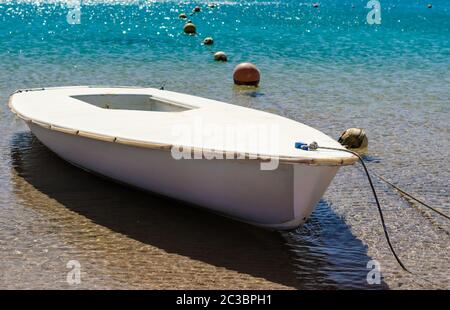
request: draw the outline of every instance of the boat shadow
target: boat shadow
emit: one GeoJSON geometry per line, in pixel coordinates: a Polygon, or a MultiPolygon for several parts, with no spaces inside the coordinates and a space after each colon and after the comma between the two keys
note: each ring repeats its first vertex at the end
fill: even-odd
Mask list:
{"type": "MultiPolygon", "coordinates": [[[[90,174],[65,162],[39,142],[30,132],[22,132],[14,135],[11,142],[11,152],[12,166],[17,176],[66,208],[87,218],[94,223],[148,245],[202,262],[246,274],[285,286],[299,289],[308,288],[340,288],[339,279],[334,279],[326,273],[332,264],[326,256],[320,258],[307,246],[298,247],[293,251],[290,243],[295,242],[295,235],[302,232],[293,232],[288,235],[262,229],[238,222],[200,210],[182,202],[132,189],[90,174]]],[[[32,200],[31,196],[16,189],[16,195],[22,195],[21,200],[32,200]]]]}

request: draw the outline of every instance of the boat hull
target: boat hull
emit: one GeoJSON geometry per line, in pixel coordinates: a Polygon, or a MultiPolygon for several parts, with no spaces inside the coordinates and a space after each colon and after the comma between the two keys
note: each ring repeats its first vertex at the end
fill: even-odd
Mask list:
{"type": "Polygon", "coordinates": [[[318,166],[303,164],[280,164],[276,170],[260,170],[260,161],[255,160],[185,159],[176,160],[172,156],[170,150],[153,149],[98,140],[52,130],[33,123],[28,123],[31,130],[42,143],[66,161],[87,170],[146,191],[154,192],[200,206],[223,215],[256,225],[274,229],[291,229],[299,226],[307,219],[326,190],[340,166],[318,166]]]}

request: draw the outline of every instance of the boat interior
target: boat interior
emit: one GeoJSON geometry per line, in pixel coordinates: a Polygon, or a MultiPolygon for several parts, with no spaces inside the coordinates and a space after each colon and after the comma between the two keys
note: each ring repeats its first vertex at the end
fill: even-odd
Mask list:
{"type": "Polygon", "coordinates": [[[72,96],[70,97],[98,107],[105,109],[132,110],[164,112],[180,112],[194,109],[194,107],[154,97],[150,95],[134,94],[96,94],[92,95],[80,95],[72,96]]]}

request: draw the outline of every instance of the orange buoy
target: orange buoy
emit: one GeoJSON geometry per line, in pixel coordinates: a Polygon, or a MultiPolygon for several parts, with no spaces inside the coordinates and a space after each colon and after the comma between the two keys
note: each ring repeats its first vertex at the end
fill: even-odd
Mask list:
{"type": "Polygon", "coordinates": [[[249,85],[256,86],[259,84],[260,78],[260,72],[254,64],[250,63],[241,63],[235,67],[233,74],[234,83],[237,85],[249,85]]]}
{"type": "Polygon", "coordinates": [[[227,55],[224,52],[220,51],[219,51],[214,54],[214,60],[219,61],[225,61],[226,63],[227,59],[227,55]]]}
{"type": "Polygon", "coordinates": [[[191,23],[193,22],[189,22],[187,23],[186,23],[183,29],[184,32],[188,34],[195,34],[196,32],[196,28],[195,24],[191,23]]]}
{"type": "Polygon", "coordinates": [[[204,45],[211,45],[215,42],[214,41],[212,37],[208,37],[204,39],[203,42],[204,45]]]}
{"type": "Polygon", "coordinates": [[[184,13],[180,13],[179,16],[179,18],[184,19],[188,18],[186,17],[188,16],[184,13]]]}
{"type": "Polygon", "coordinates": [[[193,10],[193,12],[200,12],[201,10],[202,9],[198,6],[196,6],[193,10]]]}

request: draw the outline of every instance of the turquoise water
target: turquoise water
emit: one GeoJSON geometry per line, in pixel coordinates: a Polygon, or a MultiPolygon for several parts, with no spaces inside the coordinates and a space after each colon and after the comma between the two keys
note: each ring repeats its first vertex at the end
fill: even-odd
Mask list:
{"type": "MultiPolygon", "coordinates": [[[[336,138],[347,127],[364,127],[369,137],[368,163],[370,168],[426,200],[444,212],[450,213],[449,189],[450,171],[449,165],[450,41],[450,2],[445,0],[421,1],[381,0],[381,25],[368,25],[366,1],[324,0],[317,9],[309,2],[287,1],[217,1],[215,8],[209,9],[203,1],[184,1],[84,2],[81,8],[81,24],[67,24],[68,7],[64,2],[0,1],[0,129],[3,133],[0,139],[2,161],[0,173],[0,231],[6,241],[2,253],[14,253],[20,247],[29,248],[28,239],[19,238],[24,228],[8,225],[18,212],[26,215],[20,221],[46,223],[48,213],[36,215],[35,205],[38,200],[42,206],[55,204],[53,185],[37,186],[28,177],[30,172],[19,170],[15,156],[28,158],[49,157],[44,148],[37,147],[23,125],[8,112],[6,101],[11,92],[19,88],[70,85],[132,85],[156,87],[165,84],[167,89],[206,97],[274,112],[311,125],[336,138]],[[257,65],[262,75],[260,87],[256,89],[233,87],[232,72],[235,64],[250,60],[257,65]],[[188,17],[197,25],[198,35],[188,36],[181,31],[185,21],[178,19],[179,12],[190,13],[195,5],[200,5],[203,11],[188,17]],[[230,60],[226,63],[213,62],[213,51],[226,51],[230,60]],[[216,42],[211,46],[201,45],[202,39],[211,35],[216,42]],[[32,191],[19,186],[24,180],[34,186],[32,191]]],[[[403,288],[434,287],[449,288],[450,227],[447,222],[402,199],[381,184],[377,184],[386,210],[389,229],[404,261],[421,276],[411,277],[401,272],[386,247],[371,196],[361,172],[349,166],[341,171],[308,224],[294,232],[280,234],[282,242],[271,239],[269,245],[284,244],[293,268],[287,274],[296,277],[296,284],[252,269],[185,254],[180,246],[174,252],[217,267],[222,267],[279,284],[303,288],[342,288],[369,287],[365,281],[366,264],[369,259],[379,259],[385,277],[381,287],[403,288]]],[[[23,258],[8,254],[0,254],[13,274],[3,268],[4,277],[15,281],[0,286],[23,287],[64,287],[39,277],[42,268],[23,268],[23,258]],[[35,283],[27,285],[25,274],[31,269],[35,283]]],[[[101,264],[87,253],[96,245],[84,240],[76,254],[95,265],[101,264]]],[[[268,287],[251,278],[228,281],[236,287],[268,287]]],[[[59,235],[70,235],[66,228],[74,224],[61,213],[59,235]]],[[[59,209],[72,209],[74,199],[56,199],[59,209]]],[[[209,279],[209,287],[215,286],[207,268],[199,268],[200,278],[209,279]]],[[[135,287],[123,277],[110,287],[135,287]]],[[[133,238],[148,245],[168,250],[153,240],[133,238]]],[[[108,283],[99,278],[98,283],[92,280],[87,287],[109,287],[108,283]]],[[[72,169],[58,163],[58,167],[70,175],[72,169]]],[[[97,182],[94,177],[83,175],[85,182],[97,182]]],[[[125,238],[115,241],[123,245],[131,241],[125,238]]],[[[176,278],[166,285],[179,283],[180,278],[176,278]]],[[[144,256],[136,259],[136,263],[147,260],[144,256]]],[[[53,159],[38,165],[52,165],[53,159]]],[[[253,243],[249,240],[244,247],[251,248],[253,243]]],[[[119,202],[129,193],[116,197],[119,202]]],[[[98,233],[112,239],[107,232],[98,233]]]]}
{"type": "MultiPolygon", "coordinates": [[[[2,26],[0,30],[2,66],[1,83],[15,88],[20,83],[28,85],[56,84],[79,82],[108,84],[133,82],[143,85],[154,84],[166,80],[175,85],[182,81],[189,90],[192,86],[213,88],[230,86],[230,71],[235,64],[244,61],[257,63],[263,73],[263,87],[275,87],[281,91],[289,91],[285,87],[296,85],[296,90],[339,79],[338,72],[352,73],[371,80],[373,86],[394,87],[391,82],[402,83],[402,75],[413,75],[419,88],[448,78],[449,59],[450,5],[447,0],[435,1],[432,9],[427,8],[424,1],[382,1],[382,25],[368,25],[365,18],[369,10],[365,8],[366,1],[322,1],[320,8],[312,8],[309,2],[287,1],[274,2],[258,1],[226,2],[213,9],[204,8],[203,12],[189,17],[198,27],[198,36],[185,36],[181,30],[184,22],[177,17],[180,12],[191,12],[193,5],[175,1],[152,2],[138,1],[142,5],[83,5],[81,9],[81,25],[70,25],[65,21],[68,9],[65,5],[1,4],[0,19],[2,26]],[[210,52],[224,50],[232,60],[227,64],[214,64],[210,52]],[[211,47],[201,46],[201,38],[212,35],[217,42],[211,47]],[[204,78],[211,75],[215,77],[211,82],[204,78]],[[36,74],[41,76],[41,80],[36,82],[36,74]]],[[[445,99],[447,87],[432,89],[445,99]]],[[[346,88],[362,86],[362,82],[349,81],[346,88]]]]}

